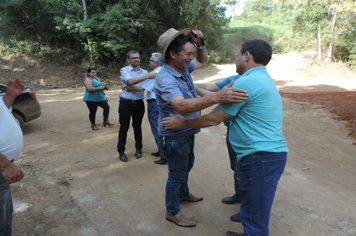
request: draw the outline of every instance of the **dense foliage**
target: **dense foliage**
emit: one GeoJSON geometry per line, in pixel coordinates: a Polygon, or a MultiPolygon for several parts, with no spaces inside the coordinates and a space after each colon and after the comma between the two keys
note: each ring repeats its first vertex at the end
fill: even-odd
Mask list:
{"type": "Polygon", "coordinates": [[[172,27],[176,29],[190,28],[203,30],[207,46],[213,57],[218,51],[221,58],[229,58],[231,52],[224,41],[220,26],[228,24],[224,14],[225,8],[207,0],[0,0],[0,45],[2,54],[20,51],[43,56],[50,60],[57,62],[84,62],[106,66],[124,64],[127,51],[134,49],[140,51],[144,62],[148,60],[150,53],[158,50],[156,44],[158,38],[163,32],[172,27]]]}

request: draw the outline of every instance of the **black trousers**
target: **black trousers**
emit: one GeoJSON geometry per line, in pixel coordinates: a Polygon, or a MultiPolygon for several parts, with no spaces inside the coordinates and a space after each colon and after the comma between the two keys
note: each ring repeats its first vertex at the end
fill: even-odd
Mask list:
{"type": "Polygon", "coordinates": [[[103,117],[104,119],[108,119],[109,115],[109,112],[110,108],[107,102],[107,101],[96,102],[90,101],[86,101],[87,106],[89,110],[89,117],[90,121],[92,124],[96,122],[95,121],[97,109],[100,105],[101,108],[103,108],[103,117]]]}
{"type": "Polygon", "coordinates": [[[141,130],[142,121],[145,111],[144,103],[143,100],[135,101],[126,100],[120,99],[120,103],[118,113],[119,111],[119,119],[120,127],[118,137],[117,152],[125,151],[126,140],[127,138],[127,133],[129,129],[130,120],[132,116],[132,121],[134,132],[135,143],[135,147],[137,150],[141,150],[143,146],[142,143],[142,128],[141,130]]]}

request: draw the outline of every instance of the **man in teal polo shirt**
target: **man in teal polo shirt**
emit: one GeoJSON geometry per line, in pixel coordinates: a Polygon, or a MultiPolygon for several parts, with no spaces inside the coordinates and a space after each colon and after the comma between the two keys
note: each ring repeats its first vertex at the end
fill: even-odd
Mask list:
{"type": "Polygon", "coordinates": [[[249,95],[248,99],[240,103],[219,104],[210,114],[188,119],[178,115],[171,115],[172,117],[163,119],[161,125],[167,129],[184,127],[201,128],[216,125],[220,123],[230,116],[234,117],[231,124],[229,138],[232,146],[237,155],[239,163],[241,202],[240,214],[244,230],[244,234],[227,231],[225,235],[232,236],[269,235],[269,220],[274,197],[278,182],[284,170],[287,159],[287,143],[282,134],[283,118],[283,111],[281,98],[273,80],[267,72],[265,67],[269,62],[272,56],[272,47],[266,42],[259,39],[252,39],[244,43],[238,54],[236,61],[236,70],[241,76],[231,88],[239,88],[245,90],[249,95]]]}

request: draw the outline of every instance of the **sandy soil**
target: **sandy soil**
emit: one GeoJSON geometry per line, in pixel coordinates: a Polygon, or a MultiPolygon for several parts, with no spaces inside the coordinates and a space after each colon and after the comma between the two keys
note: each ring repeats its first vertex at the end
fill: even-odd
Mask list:
{"type": "MultiPolygon", "coordinates": [[[[229,163],[225,140],[226,128],[221,124],[215,127],[204,129],[196,137],[196,160],[189,182],[191,192],[204,196],[204,201],[196,203],[182,203],[181,208],[183,213],[197,221],[196,228],[181,228],[165,220],[164,194],[167,175],[167,165],[161,166],[152,163],[157,159],[149,154],[156,149],[146,114],[143,121],[144,146],[142,159],[134,158],[134,142],[132,129],[129,130],[127,146],[128,163],[121,162],[116,151],[118,124],[118,99],[119,87],[111,87],[107,94],[111,108],[110,121],[116,124],[111,128],[104,128],[101,124],[97,133],[90,129],[87,107],[82,101],[84,89],[80,87],[37,91],[38,99],[41,104],[43,113],[41,117],[25,125],[24,135],[25,147],[21,155],[15,162],[25,171],[25,178],[20,182],[12,185],[15,208],[13,227],[15,235],[120,235],[124,236],[137,235],[224,235],[225,231],[230,230],[243,232],[242,225],[230,221],[229,217],[239,211],[239,205],[226,205],[221,203],[222,198],[233,194],[233,173],[229,168],[229,163]]],[[[298,54],[275,55],[268,68],[283,96],[284,114],[284,134],[288,142],[289,151],[287,167],[280,181],[271,215],[270,230],[271,235],[280,236],[315,236],[332,235],[343,236],[356,235],[356,188],[354,182],[356,176],[354,159],[356,150],[355,140],[348,136],[349,130],[345,121],[336,121],[337,116],[316,102],[310,103],[293,100],[286,96],[291,93],[298,93],[303,98],[311,92],[337,92],[356,91],[356,79],[352,73],[344,72],[342,68],[334,68],[333,74],[322,65],[312,64],[309,57],[298,54]]],[[[212,83],[233,74],[236,68],[232,65],[212,65],[199,70],[194,75],[194,80],[198,83],[212,83]]],[[[98,124],[102,119],[100,108],[97,117],[98,124]]],[[[202,113],[208,112],[213,108],[207,108],[202,113]]]]}

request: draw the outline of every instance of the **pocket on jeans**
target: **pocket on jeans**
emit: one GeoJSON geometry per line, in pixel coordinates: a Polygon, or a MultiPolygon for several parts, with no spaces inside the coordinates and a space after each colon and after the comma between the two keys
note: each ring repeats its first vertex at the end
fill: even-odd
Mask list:
{"type": "Polygon", "coordinates": [[[262,161],[262,167],[264,178],[264,180],[266,183],[275,184],[273,185],[277,184],[284,170],[286,163],[287,158],[286,157],[284,158],[267,161],[262,161]]]}

